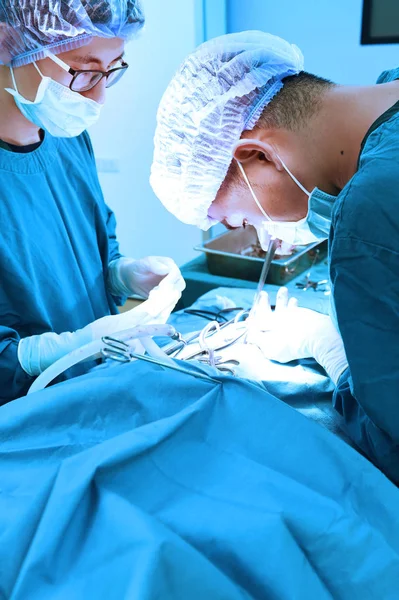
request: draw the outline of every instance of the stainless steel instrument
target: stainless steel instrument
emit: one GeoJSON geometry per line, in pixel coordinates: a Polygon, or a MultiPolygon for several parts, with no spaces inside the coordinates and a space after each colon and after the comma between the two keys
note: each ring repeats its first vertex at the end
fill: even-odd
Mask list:
{"type": "MultiPolygon", "coordinates": [[[[207,241],[201,245],[196,246],[195,250],[205,253],[208,268],[211,274],[238,279],[253,281],[259,281],[261,272],[265,261],[264,257],[251,256],[251,249],[257,242],[257,234],[253,227],[246,227],[228,231],[207,241]]],[[[325,259],[328,253],[328,242],[324,241],[302,246],[297,246],[289,256],[275,256],[271,261],[266,283],[277,285],[284,285],[294,278],[310,268],[313,264],[318,263],[325,259]]]]}

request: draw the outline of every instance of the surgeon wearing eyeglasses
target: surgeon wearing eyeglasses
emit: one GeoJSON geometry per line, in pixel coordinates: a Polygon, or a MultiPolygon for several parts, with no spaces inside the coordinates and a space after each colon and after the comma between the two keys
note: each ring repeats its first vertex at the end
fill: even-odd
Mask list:
{"type": "Polygon", "coordinates": [[[113,213],[104,202],[98,179],[92,147],[86,130],[99,119],[108,88],[118,83],[129,67],[124,57],[125,43],[143,27],[144,17],[140,2],[135,0],[98,0],[94,2],[50,0],[0,0],[0,221],[2,225],[0,240],[1,283],[0,288],[0,404],[25,394],[35,377],[59,358],[94,339],[100,329],[95,325],[107,319],[109,331],[118,312],[117,305],[133,292],[145,297],[175,266],[171,258],[149,257],[137,260],[121,256],[115,232],[116,223],[113,213]]]}

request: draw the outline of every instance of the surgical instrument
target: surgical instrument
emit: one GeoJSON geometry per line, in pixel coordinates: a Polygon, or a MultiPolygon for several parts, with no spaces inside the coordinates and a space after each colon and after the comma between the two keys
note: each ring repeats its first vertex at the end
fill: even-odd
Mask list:
{"type": "Polygon", "coordinates": [[[315,265],[320,254],[320,250],[316,249],[314,258],[306,275],[304,280],[295,284],[297,288],[298,288],[305,292],[309,289],[313,289],[313,291],[320,291],[325,293],[328,292],[328,280],[324,279],[317,281],[311,279],[312,271],[315,265]]]}
{"type": "MultiPolygon", "coordinates": [[[[169,356],[173,356],[175,359],[178,355],[186,346],[195,342],[198,340],[203,330],[200,330],[193,333],[186,337],[181,336],[181,341],[177,341],[177,343],[171,344],[163,348],[164,352],[169,356]]],[[[238,314],[227,322],[220,324],[219,331],[232,324],[240,321],[248,317],[249,313],[249,310],[244,309],[237,307],[233,309],[222,309],[223,311],[228,312],[232,312],[236,310],[239,310],[238,314]]],[[[215,331],[212,333],[208,331],[207,337],[213,335],[215,331]]]]}
{"type": "MultiPolygon", "coordinates": [[[[232,337],[227,340],[225,339],[214,347],[212,347],[213,353],[224,349],[236,343],[247,333],[247,330],[244,326],[244,330],[237,333],[232,337]]],[[[184,357],[184,360],[191,360],[198,357],[203,356],[208,350],[201,348],[196,350],[191,354],[184,357]]]]}
{"type": "Polygon", "coordinates": [[[193,377],[207,381],[211,381],[215,383],[220,383],[219,381],[214,379],[205,373],[200,373],[186,369],[174,361],[164,362],[157,358],[132,352],[128,344],[117,338],[113,338],[110,336],[104,336],[103,340],[102,340],[106,348],[103,349],[102,354],[113,360],[125,363],[130,362],[135,359],[147,362],[193,376],[193,377]]]}
{"type": "MultiPolygon", "coordinates": [[[[62,357],[48,368],[40,375],[35,380],[29,389],[28,394],[44,389],[53,380],[64,372],[80,362],[90,359],[95,359],[104,355],[102,353],[104,343],[102,339],[97,339],[77,349],[62,357]]],[[[125,343],[125,340],[136,340],[142,343],[145,339],[149,340],[153,336],[165,336],[172,337],[176,335],[176,330],[172,325],[166,324],[148,324],[141,325],[121,331],[115,333],[116,338],[120,342],[125,343]]],[[[118,347],[114,347],[109,350],[117,351],[123,349],[118,347]]]]}
{"type": "Polygon", "coordinates": [[[217,321],[222,320],[223,323],[228,321],[227,317],[222,313],[229,313],[237,311],[241,311],[244,309],[241,307],[231,307],[229,308],[222,309],[218,311],[219,312],[203,309],[197,309],[193,308],[189,309],[184,309],[184,313],[191,315],[200,317],[206,319],[210,321],[217,321]]]}
{"type": "Polygon", "coordinates": [[[269,244],[265,259],[262,268],[258,284],[253,303],[253,306],[256,306],[259,301],[260,295],[263,290],[267,277],[270,267],[272,261],[279,243],[279,240],[276,238],[271,238],[269,244]]]}
{"type": "Polygon", "coordinates": [[[318,281],[313,281],[306,277],[305,282],[298,282],[296,283],[296,287],[304,291],[306,291],[309,289],[313,289],[313,291],[318,291],[327,292],[327,287],[328,281],[329,280],[325,279],[318,281]],[[320,289],[318,288],[322,286],[325,286],[320,289]]]}

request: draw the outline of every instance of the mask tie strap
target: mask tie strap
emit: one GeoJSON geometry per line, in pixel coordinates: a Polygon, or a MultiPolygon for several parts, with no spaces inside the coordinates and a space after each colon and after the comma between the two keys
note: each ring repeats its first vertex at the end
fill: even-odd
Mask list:
{"type": "Polygon", "coordinates": [[[262,213],[268,221],[272,221],[272,220],[269,216],[264,210],[257,198],[254,192],[241,162],[236,159],[236,161],[244,179],[256,204],[262,213]]]}
{"type": "MultiPolygon", "coordinates": [[[[13,84],[15,90],[19,95],[19,92],[16,81],[14,71],[12,66],[10,66],[10,71],[13,84]]],[[[36,63],[33,63],[34,66],[42,78],[44,78],[44,77],[38,66],[37,67],[36,63]]]]}
{"type": "Polygon", "coordinates": [[[13,85],[16,92],[19,93],[19,91],[16,82],[13,67],[10,67],[10,69],[13,85]]]}
{"type": "Polygon", "coordinates": [[[292,179],[303,192],[310,198],[311,194],[298,180],[292,173],[281,158],[281,157],[277,155],[282,164],[283,167],[292,179]]]}
{"type": "Polygon", "coordinates": [[[44,78],[44,76],[37,65],[35,61],[33,64],[36,69],[42,78],[44,78]]]}

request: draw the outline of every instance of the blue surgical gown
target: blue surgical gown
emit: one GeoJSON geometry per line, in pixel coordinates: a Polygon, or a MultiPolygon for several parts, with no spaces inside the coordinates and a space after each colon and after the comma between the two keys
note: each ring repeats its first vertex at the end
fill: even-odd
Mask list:
{"type": "MultiPolygon", "coordinates": [[[[343,339],[349,366],[341,378],[334,396],[334,407],[343,415],[347,432],[369,458],[393,480],[399,484],[399,101],[372,125],[362,144],[357,171],[335,201],[330,239],[330,271],[337,322],[343,339]]],[[[382,74],[377,83],[399,79],[399,68],[382,74]]]]}
{"type": "Polygon", "coordinates": [[[116,299],[111,296],[106,287],[108,263],[120,256],[115,233],[115,218],[104,202],[97,175],[94,157],[89,137],[86,132],[77,137],[69,139],[55,138],[47,134],[39,147],[30,153],[15,153],[0,147],[0,221],[1,225],[0,248],[1,283],[0,288],[0,404],[25,394],[33,380],[22,370],[17,357],[17,348],[20,338],[51,331],[57,332],[74,331],[103,316],[116,313],[116,299]]]}

